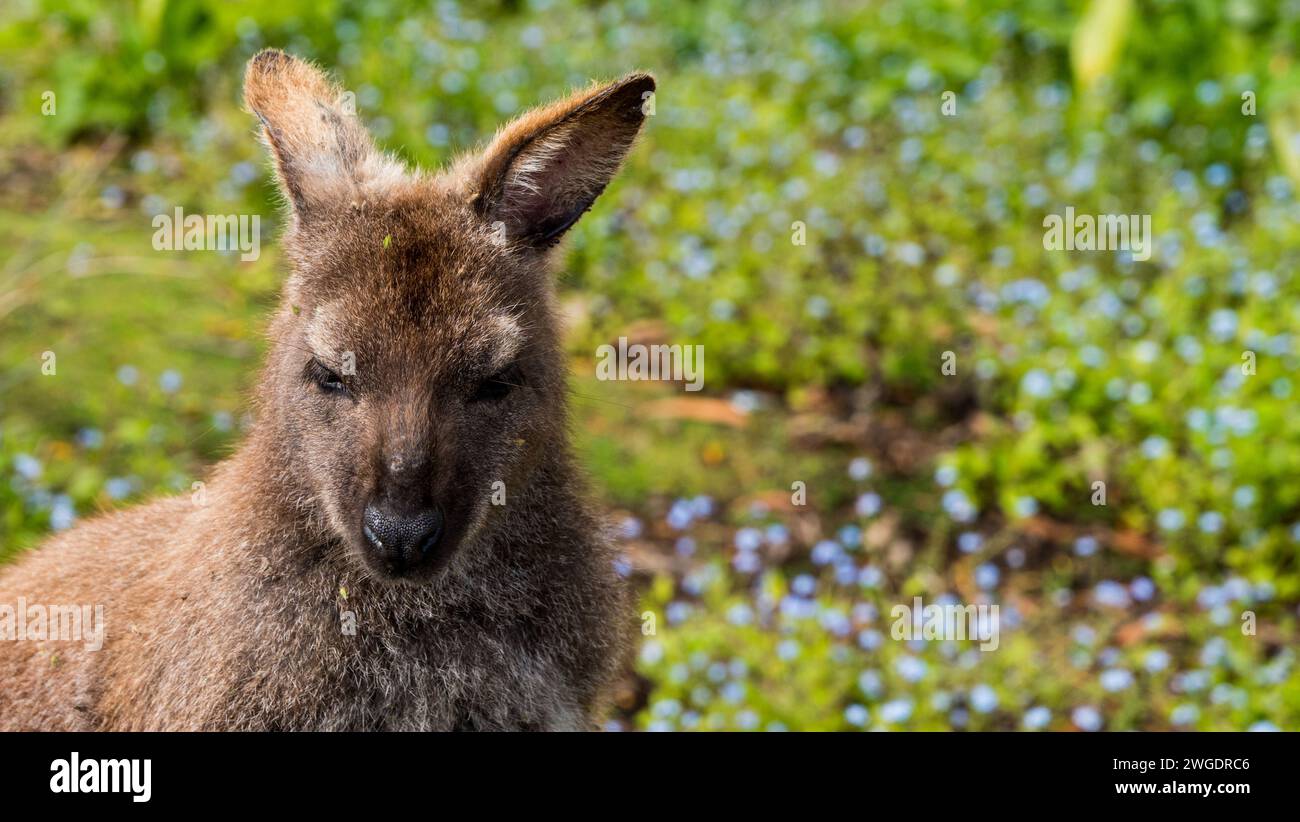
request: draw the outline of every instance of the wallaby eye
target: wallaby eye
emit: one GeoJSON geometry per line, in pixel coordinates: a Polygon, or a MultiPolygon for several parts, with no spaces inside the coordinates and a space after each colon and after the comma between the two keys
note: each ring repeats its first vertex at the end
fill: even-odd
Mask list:
{"type": "Polygon", "coordinates": [[[314,358],[309,361],[306,370],[306,376],[308,380],[316,385],[324,392],[334,394],[347,394],[347,389],[339,375],[318,360],[314,358]]]}
{"type": "Polygon", "coordinates": [[[512,364],[480,382],[471,398],[471,402],[495,402],[503,399],[522,383],[522,373],[517,364],[512,364]]]}

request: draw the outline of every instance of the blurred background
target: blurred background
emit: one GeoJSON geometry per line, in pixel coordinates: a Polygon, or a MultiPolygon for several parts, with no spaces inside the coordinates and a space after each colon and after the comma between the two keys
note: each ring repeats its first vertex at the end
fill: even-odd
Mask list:
{"type": "Polygon", "coordinates": [[[6,0],[0,24],[0,561],[95,513],[183,489],[236,446],[281,276],[276,191],[238,94],[244,61],[262,46],[279,46],[334,70],[381,145],[415,164],[436,165],[482,140],[503,120],[587,82],[641,67],[659,76],[655,113],[626,170],[572,233],[559,285],[569,323],[575,443],[624,546],[620,567],[638,586],[646,634],[608,727],[624,729],[1300,729],[1300,416],[1297,412],[1300,226],[1300,3],[1295,0],[906,0],[418,3],[393,0],[50,0],[6,0]],[[705,389],[594,380],[594,347],[619,338],[705,345],[705,389]],[[1081,213],[1152,214],[1156,248],[1146,263],[1121,253],[1043,251],[1043,217],[1069,206],[1081,213]],[[1000,648],[982,653],[975,642],[892,639],[890,609],[911,599],[1001,606],[1000,648]],[[263,256],[152,250],[153,214],[262,214],[263,256]],[[55,375],[42,374],[45,351],[58,356],[55,375]]]}

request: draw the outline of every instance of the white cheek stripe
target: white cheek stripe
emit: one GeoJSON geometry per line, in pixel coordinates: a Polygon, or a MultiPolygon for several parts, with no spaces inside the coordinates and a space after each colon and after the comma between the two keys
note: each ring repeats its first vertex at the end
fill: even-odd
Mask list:
{"type": "Polygon", "coordinates": [[[306,341],[311,350],[324,359],[335,360],[335,341],[338,337],[337,320],[340,314],[338,300],[318,307],[314,310],[312,319],[306,331],[305,336],[306,341]]]}
{"type": "Polygon", "coordinates": [[[517,320],[513,317],[503,314],[494,314],[489,322],[492,327],[491,336],[491,341],[496,343],[496,348],[492,356],[492,368],[497,369],[505,367],[515,356],[522,346],[523,340],[523,332],[517,320]]]}

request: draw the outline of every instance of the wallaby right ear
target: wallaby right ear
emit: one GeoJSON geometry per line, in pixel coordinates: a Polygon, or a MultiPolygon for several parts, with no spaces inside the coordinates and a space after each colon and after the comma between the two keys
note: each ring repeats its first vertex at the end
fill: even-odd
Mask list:
{"type": "Polygon", "coordinates": [[[485,220],[503,224],[508,238],[534,248],[550,248],[589,209],[621,166],[652,107],[656,81],[650,74],[636,73],[604,86],[594,86],[559,102],[526,113],[502,129],[480,157],[468,160],[469,195],[475,208],[485,220]]]}
{"type": "Polygon", "coordinates": [[[345,102],[344,92],[312,64],[272,48],[257,53],[248,63],[243,87],[246,106],[261,120],[263,138],[274,159],[280,185],[297,215],[303,216],[320,207],[364,199],[364,188],[401,178],[405,169],[378,152],[365,128],[345,102]]]}

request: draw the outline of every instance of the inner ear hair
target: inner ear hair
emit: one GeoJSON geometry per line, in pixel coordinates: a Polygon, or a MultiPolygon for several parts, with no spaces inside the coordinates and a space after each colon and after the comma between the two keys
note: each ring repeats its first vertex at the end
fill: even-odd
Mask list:
{"type": "Polygon", "coordinates": [[[642,127],[656,85],[653,76],[637,73],[606,85],[593,87],[554,104],[530,112],[502,129],[479,159],[473,202],[480,215],[490,223],[500,221],[505,225],[507,241],[545,248],[555,244],[595,201],[619,169],[642,127]]]}

